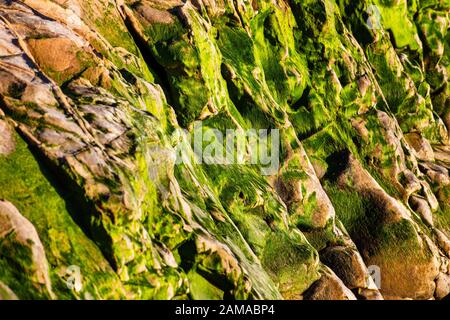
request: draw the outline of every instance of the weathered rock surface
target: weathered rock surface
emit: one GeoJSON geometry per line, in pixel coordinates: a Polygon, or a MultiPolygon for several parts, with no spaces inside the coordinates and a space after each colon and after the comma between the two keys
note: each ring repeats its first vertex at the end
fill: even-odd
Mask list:
{"type": "Polygon", "coordinates": [[[321,254],[321,260],[335,272],[338,277],[342,280],[349,289],[362,288],[367,286],[369,275],[364,263],[358,253],[350,248],[338,246],[325,249],[321,254]]]}
{"type": "Polygon", "coordinates": [[[356,300],[355,296],[344,284],[336,275],[329,270],[326,270],[322,275],[320,279],[317,281],[305,292],[304,297],[305,300],[356,300]]]}
{"type": "Polygon", "coordinates": [[[33,225],[17,211],[17,210],[10,202],[0,201],[0,230],[1,248],[3,259],[8,259],[11,264],[15,262],[16,268],[18,268],[17,272],[22,272],[38,285],[42,286],[50,298],[53,294],[48,269],[48,263],[46,257],[44,248],[40,240],[37,232],[33,225]],[[18,259],[25,259],[21,261],[18,259]]]}
{"type": "Polygon", "coordinates": [[[0,155],[5,156],[9,155],[10,154],[14,151],[15,147],[15,142],[13,134],[13,129],[10,124],[9,124],[5,121],[0,119],[0,155]]]}
{"type": "Polygon", "coordinates": [[[0,300],[15,300],[19,299],[17,297],[11,289],[1,282],[0,283],[0,300]]]}
{"type": "Polygon", "coordinates": [[[442,273],[440,273],[438,277],[436,279],[436,288],[435,295],[436,299],[442,299],[444,298],[450,294],[450,276],[446,274],[442,273]]]}
{"type": "Polygon", "coordinates": [[[367,0],[275,1],[83,0],[0,0],[0,207],[0,299],[26,298],[89,299],[357,299],[442,299],[449,294],[450,258],[450,158],[449,15],[450,5],[444,1],[423,2],[367,0]],[[249,129],[277,129],[256,137],[260,148],[247,147],[237,151],[237,164],[223,163],[218,155],[198,164],[198,146],[192,139],[201,133],[218,141],[230,128],[242,136],[249,129]],[[265,161],[251,161],[258,150],[272,150],[272,167],[265,161]],[[75,275],[83,281],[71,287],[75,275]],[[381,15],[372,17],[374,5],[381,15]]]}

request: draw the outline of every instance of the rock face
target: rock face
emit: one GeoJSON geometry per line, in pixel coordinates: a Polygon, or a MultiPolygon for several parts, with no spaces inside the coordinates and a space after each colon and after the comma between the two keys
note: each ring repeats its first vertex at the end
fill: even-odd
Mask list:
{"type": "Polygon", "coordinates": [[[17,297],[11,289],[2,283],[0,281],[0,300],[15,300],[19,299],[17,297]]]}
{"type": "MultiPolygon", "coordinates": [[[[48,269],[48,264],[45,253],[44,248],[34,227],[27,219],[23,217],[11,203],[2,201],[0,204],[0,236],[1,242],[2,260],[8,260],[11,265],[15,265],[17,269],[16,272],[20,272],[26,274],[32,282],[41,287],[49,297],[53,297],[48,269]]],[[[12,295],[5,285],[3,285],[3,289],[10,297],[12,295]]]]}
{"type": "Polygon", "coordinates": [[[6,156],[13,152],[15,148],[15,143],[13,133],[14,132],[12,127],[5,121],[0,119],[0,155],[5,156],[6,156]]]}
{"type": "Polygon", "coordinates": [[[0,299],[351,299],[444,299],[450,292],[450,144],[449,137],[450,5],[444,1],[413,2],[409,1],[289,0],[216,1],[188,0],[0,0],[0,299]],[[229,132],[245,143],[222,148],[229,132]]]}

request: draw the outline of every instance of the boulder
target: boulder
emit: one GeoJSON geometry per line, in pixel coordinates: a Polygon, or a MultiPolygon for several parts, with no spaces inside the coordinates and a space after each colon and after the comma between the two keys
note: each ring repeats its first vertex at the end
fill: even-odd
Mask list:
{"type": "Polygon", "coordinates": [[[440,300],[444,298],[450,294],[450,277],[448,274],[440,273],[436,279],[436,283],[435,298],[440,300]]]}

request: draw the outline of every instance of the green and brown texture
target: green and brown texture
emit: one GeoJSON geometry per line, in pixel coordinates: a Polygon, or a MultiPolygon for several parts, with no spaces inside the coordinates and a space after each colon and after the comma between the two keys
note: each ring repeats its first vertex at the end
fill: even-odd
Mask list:
{"type": "Polygon", "coordinates": [[[450,89],[447,76],[450,71],[450,1],[444,0],[90,0],[0,0],[0,299],[441,299],[450,294],[450,138],[450,89]],[[247,130],[251,128],[280,130],[280,168],[275,174],[263,176],[258,165],[200,165],[194,161],[193,147],[189,142],[200,121],[204,128],[247,130]],[[80,267],[82,286],[73,288],[67,285],[71,265],[80,267]],[[381,279],[379,291],[369,274],[368,266],[379,266],[381,279]],[[183,165],[175,162],[177,153],[184,157],[183,165]]]}

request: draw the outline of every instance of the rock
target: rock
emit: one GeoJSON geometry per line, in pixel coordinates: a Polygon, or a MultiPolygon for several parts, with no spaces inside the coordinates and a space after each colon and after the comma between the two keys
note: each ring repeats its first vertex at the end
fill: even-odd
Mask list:
{"type": "Polygon", "coordinates": [[[18,300],[18,298],[15,294],[10,288],[0,281],[0,301],[3,300],[18,300]]]}
{"type": "Polygon", "coordinates": [[[45,39],[31,39],[27,41],[29,49],[40,66],[51,75],[55,75],[59,78],[59,82],[62,83],[75,74],[80,72],[82,68],[82,61],[80,61],[80,57],[82,57],[82,51],[74,42],[69,39],[63,38],[47,38],[45,39]]]}
{"type": "Polygon", "coordinates": [[[445,273],[447,274],[449,269],[450,261],[446,256],[441,256],[441,259],[440,272],[445,273]]]}
{"type": "Polygon", "coordinates": [[[425,161],[434,161],[434,153],[432,148],[431,145],[428,140],[424,138],[418,133],[409,133],[404,135],[404,136],[406,140],[412,147],[415,153],[415,156],[419,159],[425,161]]]}
{"type": "Polygon", "coordinates": [[[416,230],[415,224],[411,217],[411,214],[400,201],[387,194],[375,180],[368,173],[357,160],[350,155],[348,165],[338,180],[341,185],[355,189],[367,199],[371,199],[372,207],[371,211],[364,214],[377,218],[373,223],[378,225],[358,226],[365,230],[364,228],[375,228],[383,231],[379,233],[371,232],[364,234],[356,243],[363,256],[366,265],[378,266],[381,273],[381,294],[385,297],[398,297],[418,299],[427,299],[432,297],[435,285],[434,280],[438,273],[440,262],[432,242],[424,235],[419,235],[416,230]],[[415,249],[404,250],[401,243],[395,238],[400,238],[413,244],[415,249]],[[385,242],[380,248],[372,245],[378,242],[385,242]],[[390,236],[390,230],[397,230],[393,227],[402,228],[390,236]],[[430,247],[422,244],[426,242],[430,243],[430,247]]]}
{"type": "Polygon", "coordinates": [[[409,170],[404,170],[403,173],[405,180],[403,184],[403,186],[405,190],[406,196],[408,196],[408,197],[412,194],[418,192],[422,187],[420,183],[420,180],[409,170]]]}
{"type": "Polygon", "coordinates": [[[444,298],[450,294],[450,276],[446,274],[442,273],[440,273],[436,279],[436,286],[435,295],[436,299],[440,300],[444,298]]]}
{"type": "MultiPolygon", "coordinates": [[[[389,259],[383,255],[372,257],[368,263],[372,265],[376,265],[380,268],[381,276],[381,286],[380,291],[385,299],[393,299],[393,297],[399,297],[403,299],[429,299],[433,297],[436,286],[434,280],[439,273],[440,265],[440,260],[434,256],[423,261],[423,257],[417,258],[413,255],[417,253],[413,253],[409,256],[389,259]],[[411,262],[406,262],[406,260],[411,260],[411,262]]],[[[419,254],[423,256],[423,252],[419,254]]]]}
{"type": "Polygon", "coordinates": [[[365,96],[367,90],[371,83],[369,78],[366,76],[364,76],[359,79],[358,78],[357,84],[358,82],[358,88],[360,92],[361,96],[365,96]]]}
{"type": "Polygon", "coordinates": [[[446,111],[443,117],[443,120],[445,124],[448,131],[450,131],[450,110],[446,111]]]}
{"type": "Polygon", "coordinates": [[[437,229],[434,229],[434,232],[436,236],[438,245],[445,254],[450,258],[450,239],[441,231],[437,229]]]}
{"type": "Polygon", "coordinates": [[[6,156],[12,153],[15,149],[14,131],[12,127],[4,120],[0,119],[0,156],[6,156]]]}
{"type": "MultiPolygon", "coordinates": [[[[164,10],[160,10],[147,5],[142,4],[138,4],[135,8],[135,12],[138,14],[141,19],[141,21],[145,21],[145,23],[150,24],[160,23],[163,24],[170,24],[174,22],[174,18],[168,11],[164,10]]],[[[181,5],[182,3],[181,1],[177,3],[175,1],[173,5],[181,5]]],[[[166,4],[170,4],[167,1],[166,4]]]]}
{"type": "Polygon", "coordinates": [[[47,298],[117,298],[111,287],[134,299],[182,299],[208,297],[239,299],[382,299],[381,294],[395,299],[441,299],[447,292],[450,250],[446,220],[449,198],[450,149],[448,131],[450,120],[448,89],[448,10],[442,1],[375,1],[383,16],[383,25],[367,20],[367,5],[355,5],[350,1],[319,1],[117,0],[0,0],[0,197],[20,205],[21,212],[5,201],[0,201],[0,245],[8,273],[0,285],[0,296],[14,296],[5,283],[17,293],[47,298]],[[197,163],[191,140],[197,123],[214,130],[217,141],[225,130],[261,129],[258,148],[242,148],[242,163],[207,165],[197,163]],[[95,251],[97,258],[83,264],[82,277],[89,282],[80,292],[57,283],[51,288],[47,261],[52,263],[52,279],[63,278],[69,264],[84,260],[95,251]],[[277,165],[269,172],[248,160],[264,149],[270,149],[277,165]],[[367,270],[380,269],[381,286],[379,291],[367,270]],[[363,37],[356,31],[368,24],[363,37]],[[49,211],[38,216],[44,205],[49,211]]]}
{"type": "Polygon", "coordinates": [[[359,288],[356,294],[358,300],[384,300],[384,298],[378,290],[362,288],[363,289],[359,288]]]}
{"type": "Polygon", "coordinates": [[[333,270],[334,272],[343,282],[349,289],[362,288],[367,288],[367,283],[368,273],[364,263],[358,252],[353,249],[353,248],[341,246],[325,248],[320,254],[321,261],[333,270]]]}
{"type": "Polygon", "coordinates": [[[433,192],[428,182],[423,180],[422,182],[421,180],[422,189],[429,206],[433,213],[434,212],[439,209],[439,204],[438,200],[436,196],[433,192]]]}
{"type": "Polygon", "coordinates": [[[424,198],[417,196],[412,196],[410,199],[410,203],[412,207],[412,209],[422,217],[423,221],[427,223],[428,225],[433,226],[433,217],[431,209],[427,202],[424,198]]]}
{"type": "Polygon", "coordinates": [[[371,198],[376,203],[378,208],[383,211],[384,223],[399,221],[403,219],[410,220],[410,214],[402,203],[389,195],[352,155],[348,155],[348,168],[339,176],[338,181],[343,187],[349,184],[359,192],[364,195],[371,198]]]}
{"type": "Polygon", "coordinates": [[[449,184],[450,184],[448,169],[441,165],[431,162],[423,162],[419,164],[420,169],[425,172],[425,174],[429,177],[432,182],[440,186],[445,186],[449,184]]]}
{"type": "Polygon", "coordinates": [[[327,169],[326,164],[324,164],[324,163],[314,159],[313,160],[312,158],[311,163],[314,169],[316,175],[319,180],[321,179],[325,176],[327,169]]]}
{"type": "MultiPolygon", "coordinates": [[[[396,177],[402,172],[407,169],[405,161],[406,159],[405,152],[402,147],[402,138],[401,140],[402,133],[397,121],[395,118],[389,116],[387,113],[377,109],[376,115],[379,122],[380,127],[382,128],[381,133],[384,143],[383,143],[385,149],[389,149],[392,154],[388,157],[393,160],[386,169],[389,170],[391,177],[396,177]]],[[[382,150],[378,149],[373,155],[376,159],[377,158],[381,159],[385,157],[382,150]]],[[[383,146],[378,145],[379,148],[383,148],[383,146]]]]}
{"type": "Polygon", "coordinates": [[[433,146],[434,153],[435,155],[435,159],[440,162],[448,165],[449,163],[450,165],[450,147],[447,145],[443,145],[445,146],[433,146]]]}
{"type": "Polygon", "coordinates": [[[314,283],[304,294],[303,296],[305,300],[356,300],[355,296],[334,273],[330,270],[325,270],[322,274],[321,278],[314,283]]]}
{"type": "Polygon", "coordinates": [[[368,141],[369,136],[369,132],[366,126],[366,122],[362,119],[352,119],[351,123],[353,127],[354,127],[358,134],[364,141],[368,141]]]}
{"type": "MultiPolygon", "coordinates": [[[[320,183],[319,179],[313,166],[307,157],[306,152],[302,149],[289,159],[286,159],[285,164],[280,170],[279,178],[275,182],[275,188],[286,205],[290,214],[290,218],[295,224],[299,223],[308,228],[320,229],[325,227],[330,220],[335,216],[335,211],[331,202],[320,183]],[[300,180],[297,176],[301,172],[305,173],[300,180]],[[311,208],[305,213],[305,206],[311,208]]],[[[323,169],[317,169],[319,174],[323,173],[323,169]]]]}
{"type": "MultiPolygon", "coordinates": [[[[14,205],[6,201],[0,201],[0,239],[3,239],[3,245],[7,245],[14,246],[18,244],[22,245],[30,250],[30,265],[22,265],[22,267],[26,268],[25,272],[30,272],[30,278],[38,284],[43,286],[50,297],[53,296],[49,274],[48,265],[44,248],[34,227],[28,220],[21,215],[14,205]]],[[[16,257],[10,257],[13,259],[16,257]]]]}

